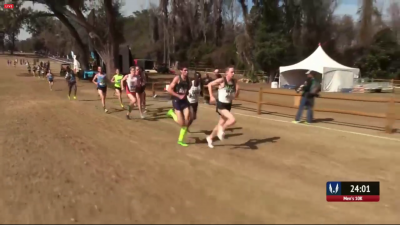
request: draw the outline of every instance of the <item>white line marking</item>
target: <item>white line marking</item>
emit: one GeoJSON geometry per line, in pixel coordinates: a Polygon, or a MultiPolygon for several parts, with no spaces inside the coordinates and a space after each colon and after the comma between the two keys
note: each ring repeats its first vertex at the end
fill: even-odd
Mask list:
{"type": "MultiPolygon", "coordinates": [[[[375,138],[386,140],[394,141],[396,142],[400,142],[400,139],[387,137],[369,134],[357,132],[343,130],[332,128],[315,125],[303,125],[305,127],[319,128],[322,129],[339,132],[357,135],[375,138]]],[[[233,113],[233,114],[242,116],[260,119],[278,122],[284,123],[288,123],[292,124],[292,123],[291,121],[287,121],[283,120],[275,119],[268,118],[256,116],[246,114],[238,113],[233,113]]],[[[213,109],[213,108],[205,106],[201,106],[202,108],[211,109],[209,110],[213,109]]],[[[294,125],[301,125],[303,124],[293,124],[294,125]]]]}

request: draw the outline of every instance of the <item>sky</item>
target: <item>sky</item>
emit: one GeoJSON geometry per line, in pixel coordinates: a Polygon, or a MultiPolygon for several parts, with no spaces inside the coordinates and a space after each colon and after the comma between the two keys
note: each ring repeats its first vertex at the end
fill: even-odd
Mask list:
{"type": "MultiPolygon", "coordinates": [[[[125,4],[122,8],[124,16],[132,15],[132,12],[148,8],[149,4],[158,4],[159,0],[125,0],[125,4]]],[[[357,13],[359,6],[359,0],[339,0],[339,4],[340,3],[335,12],[336,15],[351,15],[355,20],[357,17],[357,13]]],[[[391,0],[382,0],[377,0],[377,6],[382,8],[382,12],[385,13],[387,12],[387,8],[391,0]]],[[[30,2],[25,2],[23,7],[32,7],[36,10],[47,10],[42,4],[36,4],[34,5],[30,2]]],[[[18,37],[19,40],[24,40],[32,36],[24,29],[22,29],[18,37]]],[[[400,0],[392,0],[393,1],[400,1],[400,0]]]]}

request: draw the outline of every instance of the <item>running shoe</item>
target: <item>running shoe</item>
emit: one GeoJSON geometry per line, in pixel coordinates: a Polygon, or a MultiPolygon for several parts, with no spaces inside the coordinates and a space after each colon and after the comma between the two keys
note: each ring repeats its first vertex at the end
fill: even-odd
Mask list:
{"type": "Polygon", "coordinates": [[[120,105],[122,109],[124,109],[124,105],[122,104],[120,105]]]}
{"type": "Polygon", "coordinates": [[[174,112],[173,109],[170,109],[167,113],[166,115],[170,117],[172,117],[172,113],[174,112]]]}
{"type": "Polygon", "coordinates": [[[69,101],[70,100],[70,96],[68,96],[69,101]]]}
{"type": "Polygon", "coordinates": [[[108,113],[108,109],[104,109],[104,112],[107,113],[108,113]]]}
{"type": "Polygon", "coordinates": [[[78,98],[75,96],[72,98],[75,100],[78,98]]]}
{"type": "Polygon", "coordinates": [[[182,141],[178,141],[177,143],[182,146],[185,147],[187,147],[189,145],[187,144],[182,141]]]}
{"type": "Polygon", "coordinates": [[[213,143],[212,145],[212,140],[210,136],[207,136],[206,138],[208,145],[209,148],[214,148],[213,143]]]}
{"type": "Polygon", "coordinates": [[[129,121],[130,120],[130,116],[128,115],[126,115],[126,117],[129,121]]]}
{"type": "Polygon", "coordinates": [[[301,123],[301,121],[297,121],[295,120],[291,122],[297,124],[301,123]]]}

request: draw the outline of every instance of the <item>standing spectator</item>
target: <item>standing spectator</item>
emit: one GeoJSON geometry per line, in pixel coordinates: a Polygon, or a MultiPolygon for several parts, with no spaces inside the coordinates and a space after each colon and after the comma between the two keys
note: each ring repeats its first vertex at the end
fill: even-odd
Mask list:
{"type": "Polygon", "coordinates": [[[293,123],[300,123],[304,108],[306,107],[307,109],[307,119],[306,123],[308,124],[313,122],[313,109],[315,101],[315,97],[318,97],[321,90],[320,86],[313,76],[313,71],[309,71],[305,74],[307,74],[307,79],[304,84],[300,86],[297,90],[297,92],[303,91],[299,106],[298,111],[294,120],[293,123]]]}

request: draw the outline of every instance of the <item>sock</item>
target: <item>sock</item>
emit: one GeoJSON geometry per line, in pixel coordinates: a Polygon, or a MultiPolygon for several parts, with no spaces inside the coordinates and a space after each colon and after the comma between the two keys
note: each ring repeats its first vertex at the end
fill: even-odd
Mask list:
{"type": "Polygon", "coordinates": [[[187,127],[183,127],[180,129],[180,133],[178,141],[181,142],[183,142],[183,140],[185,136],[187,131],[187,127]]]}
{"type": "Polygon", "coordinates": [[[177,117],[174,111],[173,112],[172,110],[170,114],[174,121],[177,122],[177,117]]]}

